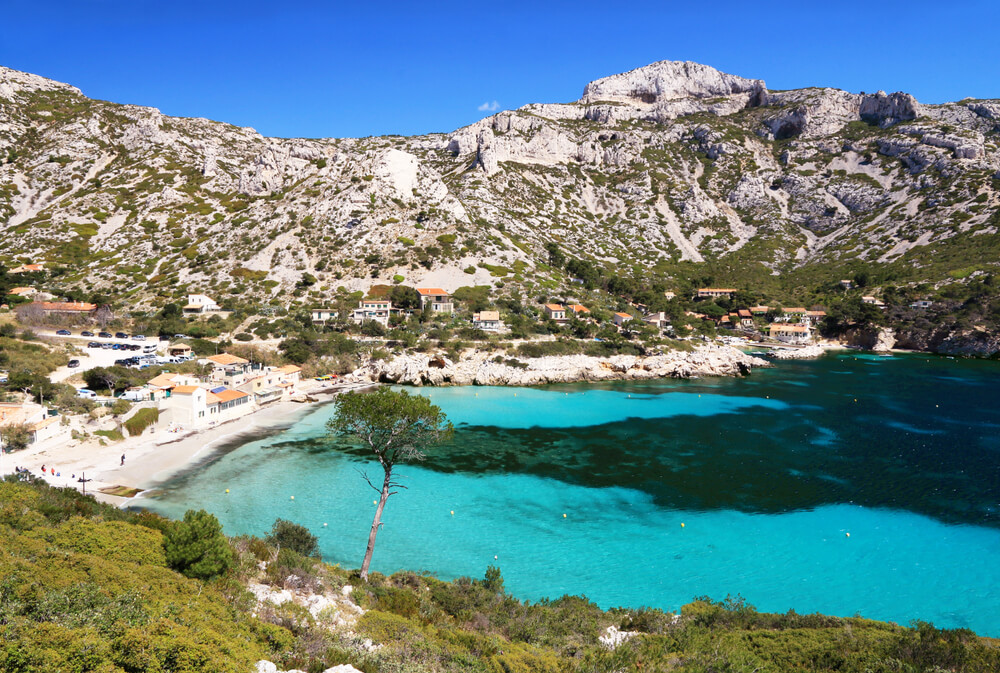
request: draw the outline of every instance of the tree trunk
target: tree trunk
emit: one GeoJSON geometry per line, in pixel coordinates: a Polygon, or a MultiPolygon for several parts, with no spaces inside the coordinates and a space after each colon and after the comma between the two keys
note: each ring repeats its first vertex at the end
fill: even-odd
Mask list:
{"type": "Polygon", "coordinates": [[[367,582],[369,572],[369,568],[379,527],[381,526],[381,517],[386,501],[389,496],[391,473],[391,467],[385,468],[385,477],[380,497],[369,536],[368,543],[360,574],[360,580],[367,582]]]}

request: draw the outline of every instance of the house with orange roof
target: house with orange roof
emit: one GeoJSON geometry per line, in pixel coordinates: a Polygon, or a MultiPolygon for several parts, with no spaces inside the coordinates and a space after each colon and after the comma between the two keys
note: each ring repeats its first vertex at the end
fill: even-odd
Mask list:
{"type": "Polygon", "coordinates": [[[660,312],[647,313],[642,319],[645,323],[652,325],[660,329],[664,329],[670,326],[671,322],[668,316],[665,312],[660,311],[660,312]]]}
{"type": "Polygon", "coordinates": [[[44,264],[37,263],[39,264],[30,264],[22,265],[11,269],[6,273],[15,275],[18,274],[44,271],[44,264]]]}
{"type": "Polygon", "coordinates": [[[567,315],[570,315],[582,320],[590,317],[591,311],[586,306],[579,304],[571,304],[566,307],[567,315]]]}
{"type": "Polygon", "coordinates": [[[754,325],[752,312],[748,309],[739,309],[737,312],[737,320],[741,327],[748,328],[752,328],[754,325]]]}
{"type": "Polygon", "coordinates": [[[546,318],[559,322],[564,322],[566,319],[566,309],[562,304],[548,303],[543,306],[543,308],[546,318]]]}
{"type": "Polygon", "coordinates": [[[16,287],[9,290],[7,294],[12,295],[26,297],[32,296],[38,292],[35,288],[29,287],[16,287]]]}
{"type": "Polygon", "coordinates": [[[452,297],[448,292],[440,288],[415,288],[420,296],[421,308],[425,310],[429,308],[432,312],[451,313],[455,310],[452,297]]]}
{"type": "Polygon", "coordinates": [[[615,312],[613,315],[613,321],[616,326],[621,327],[626,323],[635,319],[633,316],[627,313],[615,312]]]}
{"type": "Polygon", "coordinates": [[[57,302],[46,301],[33,304],[39,306],[48,315],[55,314],[78,315],[85,315],[94,313],[97,309],[97,305],[92,303],[84,302],[57,302]]]}

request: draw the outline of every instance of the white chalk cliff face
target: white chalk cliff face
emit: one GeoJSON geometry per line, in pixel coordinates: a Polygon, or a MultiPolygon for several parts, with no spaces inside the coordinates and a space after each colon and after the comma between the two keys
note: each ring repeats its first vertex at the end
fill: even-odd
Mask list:
{"type": "Polygon", "coordinates": [[[403,278],[408,285],[498,285],[530,292],[541,283],[556,287],[567,279],[546,266],[545,243],[555,242],[570,256],[591,260],[613,272],[658,268],[672,274],[680,261],[741,267],[764,265],[770,274],[792,276],[809,265],[821,265],[832,278],[858,261],[904,264],[907,270],[929,268],[925,280],[938,281],[927,252],[955,244],[973,256],[964,265],[995,265],[984,245],[1000,228],[1000,101],[990,99],[926,106],[905,93],[853,93],[825,87],[769,92],[763,80],[731,75],[697,63],[665,61],[587,83],[579,100],[567,104],[541,103],[498,113],[448,135],[351,139],[277,139],[219,122],[168,117],[151,108],[90,100],[74,87],[0,67],[0,261],[32,260],[67,267],[68,286],[133,288],[137,305],[176,294],[181,287],[263,303],[293,294],[308,303],[321,302],[339,287],[354,290],[403,278]]]}

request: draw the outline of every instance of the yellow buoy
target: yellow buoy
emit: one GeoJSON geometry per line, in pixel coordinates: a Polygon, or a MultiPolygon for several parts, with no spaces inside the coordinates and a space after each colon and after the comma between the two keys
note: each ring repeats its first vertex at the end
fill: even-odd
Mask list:
{"type": "Polygon", "coordinates": [[[454,510],[452,510],[451,509],[450,513],[453,517],[454,515],[454,510]]]}
{"type": "Polygon", "coordinates": [[[225,493],[228,493],[226,494],[230,493],[230,489],[225,489],[225,493]]]}
{"type": "Polygon", "coordinates": [[[324,522],[323,525],[323,527],[327,527],[328,525],[328,524],[324,522]]]}
{"type": "Polygon", "coordinates": [[[497,560],[498,558],[498,556],[496,555],[494,555],[494,560],[497,560]]]}
{"type": "Polygon", "coordinates": [[[295,499],[295,496],[290,496],[290,499],[293,500],[295,499]]]}
{"type": "Polygon", "coordinates": [[[680,525],[683,529],[685,526],[685,522],[684,524],[683,521],[680,525]]]}
{"type": "Polygon", "coordinates": [[[567,514],[565,513],[562,514],[563,518],[567,518],[567,514]]]}
{"type": "Polygon", "coordinates": [[[856,403],[858,401],[855,397],[854,402],[856,403]]]}
{"type": "Polygon", "coordinates": [[[849,538],[850,537],[850,533],[848,532],[844,534],[847,535],[845,536],[849,538]]]}
{"type": "Polygon", "coordinates": [[[377,502],[376,500],[373,500],[373,505],[378,503],[377,502]]]}

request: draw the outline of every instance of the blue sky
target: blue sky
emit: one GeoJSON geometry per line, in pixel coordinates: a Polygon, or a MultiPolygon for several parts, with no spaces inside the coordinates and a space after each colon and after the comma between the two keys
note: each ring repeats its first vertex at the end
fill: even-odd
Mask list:
{"type": "Polygon", "coordinates": [[[6,3],[0,28],[0,64],[73,84],[94,98],[154,106],[171,115],[204,117],[255,128],[268,136],[332,137],[448,132],[490,114],[481,107],[509,109],[531,102],[563,102],[577,99],[588,81],[664,59],[698,61],[738,75],[765,79],[771,89],[832,86],[853,91],[904,90],[925,102],[1000,97],[1000,62],[995,47],[1000,30],[1000,2],[771,3],[697,2],[483,2],[226,2],[85,0],[36,2],[6,3]]]}

